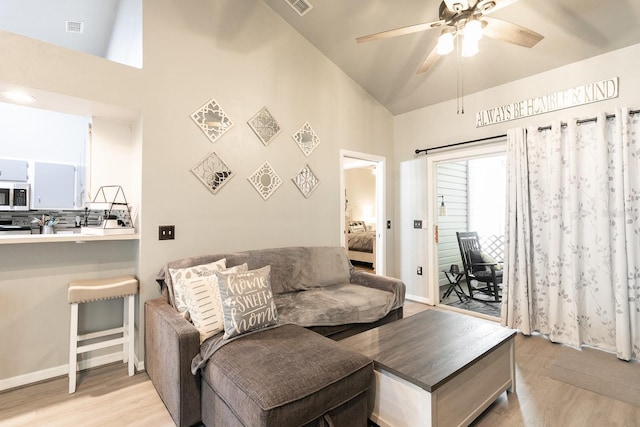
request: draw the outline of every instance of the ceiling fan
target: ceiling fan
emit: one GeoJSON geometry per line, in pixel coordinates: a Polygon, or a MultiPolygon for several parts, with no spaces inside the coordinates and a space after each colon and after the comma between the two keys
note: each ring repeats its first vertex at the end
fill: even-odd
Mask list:
{"type": "Polygon", "coordinates": [[[441,56],[450,53],[454,48],[454,41],[461,42],[460,52],[462,56],[472,56],[478,52],[478,42],[483,35],[499,40],[530,48],[545,37],[531,30],[515,24],[487,16],[489,14],[511,4],[518,0],[443,0],[439,7],[439,20],[431,22],[417,24],[363,36],[356,39],[358,43],[383,39],[434,29],[441,29],[441,34],[436,45],[430,52],[417,70],[417,74],[428,71],[441,56]]]}

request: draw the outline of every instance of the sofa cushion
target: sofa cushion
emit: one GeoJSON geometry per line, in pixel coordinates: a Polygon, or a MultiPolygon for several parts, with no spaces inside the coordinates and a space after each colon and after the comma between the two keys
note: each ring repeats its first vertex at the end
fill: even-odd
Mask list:
{"type": "Polygon", "coordinates": [[[266,266],[259,269],[243,272],[216,272],[224,316],[225,339],[251,331],[278,324],[278,316],[271,289],[270,280],[270,266],[266,266]]]}
{"type": "MultiPolygon", "coordinates": [[[[342,283],[348,283],[352,266],[347,256],[345,249],[340,247],[288,247],[248,251],[244,253],[249,256],[241,262],[247,262],[250,269],[256,269],[267,265],[271,265],[271,286],[274,294],[303,290],[342,283]]],[[[228,257],[227,266],[233,265],[228,257]]]]}
{"type": "Polygon", "coordinates": [[[394,294],[382,290],[347,283],[311,289],[303,291],[280,294],[274,296],[281,323],[293,323],[303,327],[318,326],[329,326],[353,323],[364,323],[373,322],[385,316],[391,310],[394,303],[394,294]]]}
{"type": "Polygon", "coordinates": [[[307,423],[361,394],[371,386],[373,381],[373,367],[371,359],[347,349],[327,338],[295,325],[285,325],[244,336],[222,347],[212,356],[203,372],[203,378],[232,411],[242,426],[299,426],[307,423]]]}

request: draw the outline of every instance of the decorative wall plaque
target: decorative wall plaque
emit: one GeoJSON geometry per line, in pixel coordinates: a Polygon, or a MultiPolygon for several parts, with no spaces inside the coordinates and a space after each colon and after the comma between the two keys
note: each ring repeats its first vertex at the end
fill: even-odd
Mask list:
{"type": "Polygon", "coordinates": [[[233,123],[220,106],[214,99],[212,99],[192,114],[191,117],[195,123],[199,126],[212,143],[215,141],[232,127],[233,123]]]}
{"type": "Polygon", "coordinates": [[[305,165],[299,172],[292,180],[297,187],[307,199],[319,184],[319,179],[315,175],[309,166],[310,165],[305,165]]]}
{"type": "Polygon", "coordinates": [[[263,107],[258,113],[247,122],[251,128],[266,147],[280,132],[281,128],[266,107],[263,107]]]}
{"type": "Polygon", "coordinates": [[[235,175],[226,164],[215,152],[211,152],[204,159],[191,169],[191,170],[206,187],[214,194],[235,175]]]}
{"type": "Polygon", "coordinates": [[[307,121],[293,136],[293,138],[296,142],[307,158],[311,154],[320,142],[320,141],[314,130],[311,127],[307,121]]]}
{"type": "Polygon", "coordinates": [[[262,197],[265,201],[273,194],[282,183],[282,181],[272,168],[268,162],[265,162],[248,179],[249,181],[262,197]]]}

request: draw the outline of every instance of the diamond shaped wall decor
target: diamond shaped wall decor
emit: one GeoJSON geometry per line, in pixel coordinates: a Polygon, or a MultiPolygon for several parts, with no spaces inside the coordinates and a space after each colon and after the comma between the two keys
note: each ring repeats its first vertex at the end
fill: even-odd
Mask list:
{"type": "Polygon", "coordinates": [[[311,127],[307,121],[293,136],[293,138],[296,142],[307,158],[311,154],[320,142],[320,141],[314,130],[311,127]]]}
{"type": "Polygon", "coordinates": [[[319,184],[319,179],[315,175],[311,169],[307,163],[292,180],[297,187],[304,196],[307,199],[319,184]]]}
{"type": "Polygon", "coordinates": [[[215,152],[211,152],[201,161],[195,166],[191,170],[200,181],[214,194],[235,175],[226,164],[215,152]]]}
{"type": "Polygon", "coordinates": [[[233,123],[220,106],[214,99],[212,99],[201,107],[190,116],[193,120],[201,129],[209,139],[213,143],[233,126],[233,123]]]}
{"type": "Polygon", "coordinates": [[[251,128],[266,147],[280,132],[281,128],[266,107],[263,107],[258,113],[247,122],[251,128]]]}
{"type": "Polygon", "coordinates": [[[282,181],[272,168],[268,162],[264,162],[248,179],[249,181],[262,197],[266,201],[277,189],[282,183],[282,181]]]}

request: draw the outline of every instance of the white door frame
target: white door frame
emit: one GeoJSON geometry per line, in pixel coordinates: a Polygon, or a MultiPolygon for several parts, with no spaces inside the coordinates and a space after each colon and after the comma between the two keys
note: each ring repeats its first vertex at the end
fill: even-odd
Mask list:
{"type": "Polygon", "coordinates": [[[428,155],[427,158],[427,170],[428,194],[432,196],[427,198],[427,210],[428,214],[427,235],[427,241],[431,243],[427,252],[431,254],[427,260],[427,277],[430,278],[431,290],[436,305],[440,305],[439,290],[438,252],[435,241],[435,229],[438,224],[437,171],[438,163],[468,160],[474,158],[487,157],[506,153],[506,138],[501,138],[492,143],[466,148],[458,148],[428,155]]]}
{"type": "Polygon", "coordinates": [[[380,156],[364,153],[346,150],[340,150],[340,159],[339,163],[340,167],[340,231],[339,229],[341,245],[345,246],[345,238],[344,234],[346,226],[345,221],[345,210],[346,202],[344,172],[344,158],[350,158],[368,161],[376,163],[376,257],[375,266],[376,274],[380,275],[384,275],[386,270],[386,230],[386,168],[386,158],[380,156]]]}

